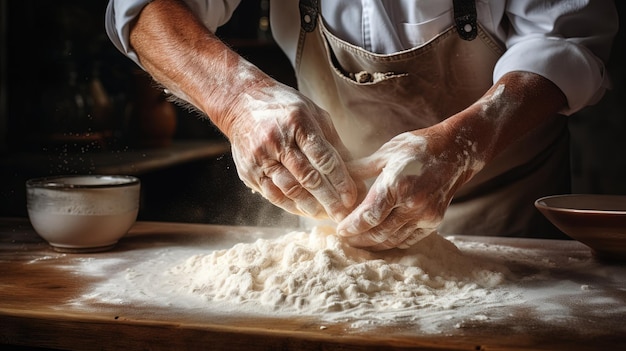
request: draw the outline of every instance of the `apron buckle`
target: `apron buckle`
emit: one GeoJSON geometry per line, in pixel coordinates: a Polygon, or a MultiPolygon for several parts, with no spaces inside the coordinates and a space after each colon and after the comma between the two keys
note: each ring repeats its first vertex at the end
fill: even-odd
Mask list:
{"type": "Polygon", "coordinates": [[[299,0],[299,7],[301,24],[301,28],[306,32],[311,32],[315,29],[317,21],[319,5],[318,0],[299,0]]]}
{"type": "Polygon", "coordinates": [[[476,38],[477,34],[477,17],[475,4],[475,0],[453,0],[454,12],[454,17],[457,31],[460,37],[464,40],[470,41],[476,38]]]}

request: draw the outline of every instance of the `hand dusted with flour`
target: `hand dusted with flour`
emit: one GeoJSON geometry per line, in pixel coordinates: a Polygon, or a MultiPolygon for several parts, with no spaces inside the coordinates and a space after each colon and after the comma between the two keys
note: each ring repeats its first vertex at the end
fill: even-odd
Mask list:
{"type": "MultiPolygon", "coordinates": [[[[369,179],[367,172],[373,172],[378,176],[361,204],[346,218],[338,226],[339,233],[351,244],[358,247],[364,247],[374,250],[383,250],[397,247],[406,249],[435,231],[443,216],[454,191],[461,183],[470,168],[469,151],[456,152],[448,148],[436,150],[432,146],[443,145],[435,140],[439,137],[417,131],[401,134],[382,146],[377,152],[367,158],[356,161],[350,164],[353,172],[369,179]]],[[[459,143],[459,149],[465,145],[471,150],[471,145],[459,143]]]]}
{"type": "Polygon", "coordinates": [[[291,88],[278,84],[274,86],[258,89],[243,94],[231,111],[234,115],[230,134],[233,156],[241,179],[251,188],[259,192],[273,203],[293,213],[316,218],[325,218],[328,214],[332,219],[339,220],[343,218],[356,200],[356,187],[349,174],[343,160],[349,158],[348,153],[338,136],[327,113],[291,88]]]}
{"type": "Polygon", "coordinates": [[[178,97],[191,104],[207,115],[230,140],[239,175],[248,186],[257,191],[273,203],[292,213],[314,217],[339,220],[345,217],[356,201],[357,187],[348,172],[344,162],[348,155],[327,114],[294,89],[279,83],[239,56],[207,29],[189,10],[182,1],[160,0],[146,5],[131,32],[130,41],[145,69],[161,84],[178,97]]]}
{"type": "Polygon", "coordinates": [[[457,190],[507,147],[549,118],[556,118],[556,112],[565,105],[565,98],[558,88],[544,78],[531,73],[517,72],[506,75],[479,100],[461,112],[431,127],[404,133],[395,137],[370,156],[349,163],[352,174],[363,179],[377,177],[364,199],[353,212],[338,224],[337,231],[352,245],[373,250],[383,250],[393,248],[408,248],[436,230],[457,190]]]}

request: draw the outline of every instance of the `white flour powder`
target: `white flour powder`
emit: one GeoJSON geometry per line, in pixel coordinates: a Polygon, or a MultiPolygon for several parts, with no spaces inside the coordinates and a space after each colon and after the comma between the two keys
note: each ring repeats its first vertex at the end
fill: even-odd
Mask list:
{"type": "Polygon", "coordinates": [[[334,320],[370,316],[377,321],[419,318],[419,309],[447,310],[479,304],[484,306],[494,288],[505,280],[505,268],[495,265],[487,266],[464,255],[451,242],[436,234],[428,236],[412,249],[375,253],[353,248],[342,243],[331,228],[316,228],[310,232],[293,232],[275,239],[260,239],[253,243],[239,243],[228,249],[191,257],[168,272],[170,276],[184,277],[185,283],[180,286],[184,293],[201,296],[210,301],[221,301],[226,303],[247,304],[256,308],[267,308],[274,313],[291,313],[329,317],[334,320]]]}
{"type": "Polygon", "coordinates": [[[483,243],[464,238],[428,236],[411,249],[379,253],[372,253],[343,245],[332,229],[319,227],[309,232],[292,232],[276,238],[275,234],[227,232],[201,244],[169,241],[153,242],[149,247],[143,244],[117,255],[114,251],[108,255],[86,258],[58,255],[43,262],[35,261],[31,264],[51,264],[50,260],[72,260],[65,267],[75,273],[98,280],[69,304],[92,311],[93,306],[132,306],[129,310],[143,310],[170,315],[174,313],[210,320],[220,316],[303,318],[322,327],[337,322],[359,333],[370,327],[399,325],[424,334],[452,334],[479,325],[505,323],[572,325],[585,325],[585,332],[591,332],[587,318],[623,318],[626,308],[622,297],[624,276],[620,268],[604,265],[591,258],[586,250],[577,249],[560,255],[536,246],[528,249],[483,243]],[[603,281],[606,288],[599,288],[597,281],[603,281]]]}

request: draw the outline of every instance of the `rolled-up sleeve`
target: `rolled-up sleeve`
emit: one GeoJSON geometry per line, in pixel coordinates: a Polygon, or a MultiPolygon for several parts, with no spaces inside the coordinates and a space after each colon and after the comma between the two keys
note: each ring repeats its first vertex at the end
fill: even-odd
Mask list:
{"type": "MultiPolygon", "coordinates": [[[[131,24],[145,6],[153,0],[110,0],[107,6],[105,14],[105,29],[108,36],[117,49],[127,56],[140,66],[141,65],[136,54],[133,50],[129,42],[131,24]]],[[[239,4],[241,0],[186,0],[184,1],[199,19],[210,31],[215,32],[217,28],[227,22],[230,18],[235,9],[239,4]]]]}
{"type": "Polygon", "coordinates": [[[613,39],[618,27],[617,13],[613,1],[607,0],[569,1],[551,2],[533,0],[525,1],[509,1],[506,11],[510,26],[506,42],[507,51],[498,62],[494,71],[494,82],[510,71],[531,71],[547,78],[560,88],[567,98],[568,106],[560,113],[569,115],[598,101],[610,85],[608,74],[605,69],[605,63],[608,59],[613,39]]]}

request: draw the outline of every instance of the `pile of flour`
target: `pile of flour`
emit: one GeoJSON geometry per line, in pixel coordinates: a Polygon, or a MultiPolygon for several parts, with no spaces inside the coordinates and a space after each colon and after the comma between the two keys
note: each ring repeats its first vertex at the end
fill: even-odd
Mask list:
{"type": "Polygon", "coordinates": [[[194,255],[167,271],[170,281],[177,281],[180,293],[204,298],[208,301],[247,307],[254,311],[263,310],[275,313],[322,316],[332,320],[348,320],[367,316],[370,323],[419,319],[421,310],[427,309],[433,312],[475,307],[482,309],[491,302],[498,303],[510,297],[500,295],[495,288],[506,281],[508,269],[496,264],[488,264],[465,255],[450,241],[437,234],[432,234],[410,249],[375,253],[347,246],[334,232],[334,228],[318,227],[309,232],[295,231],[273,239],[259,239],[251,243],[239,243],[230,248],[203,254],[194,255]]]}
{"type": "MultiPolygon", "coordinates": [[[[588,322],[595,318],[620,320],[626,312],[622,297],[624,274],[620,269],[595,260],[585,248],[560,242],[560,255],[547,246],[545,250],[537,243],[527,246],[523,240],[514,246],[493,244],[461,237],[430,235],[408,250],[374,253],[345,246],[331,228],[319,227],[311,231],[286,233],[242,232],[235,229],[198,241],[174,243],[168,240],[147,245],[138,243],[120,255],[115,252],[94,256],[71,256],[56,254],[30,264],[52,265],[56,259],[66,262],[59,267],[95,281],[68,303],[74,308],[93,311],[94,306],[114,306],[115,312],[128,305],[128,311],[147,311],[151,314],[180,315],[210,320],[224,316],[246,317],[297,318],[309,324],[319,323],[320,329],[336,323],[348,331],[367,332],[368,328],[391,327],[409,328],[413,332],[450,335],[477,327],[522,324],[528,327],[548,325],[552,328],[582,326],[584,333],[604,333],[588,322]],[[605,282],[606,288],[597,287],[599,280],[605,282]]],[[[58,308],[65,311],[69,306],[61,304],[58,308]]]]}

